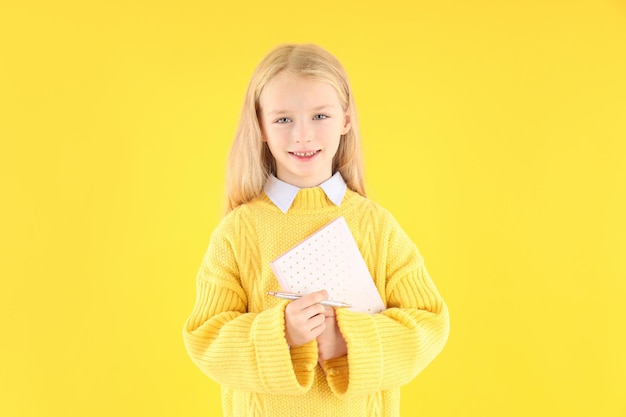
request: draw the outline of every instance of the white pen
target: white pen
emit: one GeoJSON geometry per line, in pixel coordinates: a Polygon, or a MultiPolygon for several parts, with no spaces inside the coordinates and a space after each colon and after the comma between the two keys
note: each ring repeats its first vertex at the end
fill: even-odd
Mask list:
{"type": "MultiPolygon", "coordinates": [[[[278,298],[290,300],[296,300],[303,296],[299,294],[280,292],[268,292],[267,294],[278,298]]],[[[328,300],[324,300],[318,303],[325,306],[335,307],[342,308],[340,307],[350,308],[352,305],[345,303],[341,301],[328,300]]]]}

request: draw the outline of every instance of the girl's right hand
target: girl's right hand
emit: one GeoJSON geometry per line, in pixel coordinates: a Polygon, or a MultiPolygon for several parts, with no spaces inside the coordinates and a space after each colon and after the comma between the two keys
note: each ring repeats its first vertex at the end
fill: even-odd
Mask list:
{"type": "Polygon", "coordinates": [[[285,333],[287,342],[290,347],[297,347],[317,338],[326,328],[325,319],[326,319],[325,312],[328,308],[318,303],[328,299],[328,294],[324,289],[304,296],[289,303],[285,310],[285,333]]]}

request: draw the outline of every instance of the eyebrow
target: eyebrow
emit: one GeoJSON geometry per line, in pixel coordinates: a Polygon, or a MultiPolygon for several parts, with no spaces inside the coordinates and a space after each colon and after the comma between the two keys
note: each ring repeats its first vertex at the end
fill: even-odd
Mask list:
{"type": "MultiPolygon", "coordinates": [[[[311,110],[315,112],[327,109],[334,107],[334,106],[327,104],[329,105],[323,105],[315,107],[311,110]]],[[[267,115],[283,114],[291,112],[288,110],[272,110],[267,113],[267,115]]]]}

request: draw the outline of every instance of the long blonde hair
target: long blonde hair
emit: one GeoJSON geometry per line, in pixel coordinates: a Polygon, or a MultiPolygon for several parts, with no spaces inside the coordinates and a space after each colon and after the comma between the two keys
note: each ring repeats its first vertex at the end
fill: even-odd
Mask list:
{"type": "Polygon", "coordinates": [[[269,176],[276,173],[275,161],[262,137],[262,132],[259,120],[260,109],[259,98],[265,86],[280,73],[287,73],[323,81],[335,88],[342,103],[343,109],[350,116],[351,126],[349,132],[341,136],[339,147],[333,161],[333,173],[339,171],[350,189],[365,196],[362,157],[356,111],[352,92],[346,72],[341,63],[330,53],[317,45],[309,44],[285,44],[275,48],[263,59],[254,71],[245,96],[239,124],[229,155],[227,170],[227,212],[259,196],[269,176]]]}

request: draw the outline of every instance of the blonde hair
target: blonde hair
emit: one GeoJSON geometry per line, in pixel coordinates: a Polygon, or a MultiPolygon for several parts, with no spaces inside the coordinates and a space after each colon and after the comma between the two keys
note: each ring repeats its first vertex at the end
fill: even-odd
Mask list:
{"type": "Polygon", "coordinates": [[[276,173],[275,161],[267,145],[262,139],[262,131],[259,119],[260,112],[259,99],[264,87],[279,74],[284,73],[325,81],[336,90],[342,103],[343,109],[350,117],[351,127],[348,133],[341,136],[339,147],[333,161],[333,173],[339,171],[350,189],[365,196],[362,157],[356,111],[352,93],[347,74],[341,63],[330,53],[317,45],[309,44],[285,44],[275,48],[263,59],[254,71],[245,96],[239,124],[229,155],[227,170],[227,212],[259,196],[269,176],[276,173]]]}

